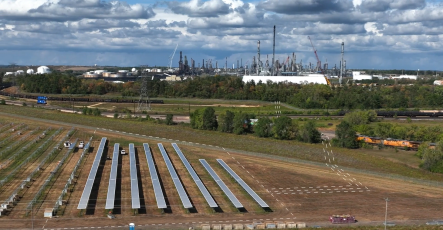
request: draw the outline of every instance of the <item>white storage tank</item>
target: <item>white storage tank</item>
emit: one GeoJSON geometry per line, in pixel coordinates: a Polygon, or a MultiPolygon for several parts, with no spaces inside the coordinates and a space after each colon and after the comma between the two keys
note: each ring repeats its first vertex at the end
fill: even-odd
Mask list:
{"type": "Polygon", "coordinates": [[[95,69],[94,74],[103,75],[103,73],[108,72],[105,70],[96,70],[95,69]]]}
{"type": "Polygon", "coordinates": [[[365,72],[354,71],[352,72],[353,74],[353,78],[354,82],[356,80],[360,81],[361,80],[371,80],[374,78],[370,75],[365,74],[365,72]]]}
{"type": "Polygon", "coordinates": [[[397,77],[391,77],[394,79],[404,79],[417,80],[417,76],[411,75],[401,75],[397,77]]]}
{"type": "Polygon", "coordinates": [[[306,228],[306,223],[302,222],[297,222],[296,225],[297,223],[297,228],[306,228]]]}
{"type": "Polygon", "coordinates": [[[46,66],[41,66],[37,68],[37,74],[47,74],[51,73],[51,70],[46,66]]]}
{"type": "Polygon", "coordinates": [[[34,70],[33,69],[29,69],[25,72],[28,74],[34,74],[34,70]]]}
{"type": "Polygon", "coordinates": [[[233,229],[232,224],[225,224],[223,227],[224,230],[232,230],[233,229]]]}

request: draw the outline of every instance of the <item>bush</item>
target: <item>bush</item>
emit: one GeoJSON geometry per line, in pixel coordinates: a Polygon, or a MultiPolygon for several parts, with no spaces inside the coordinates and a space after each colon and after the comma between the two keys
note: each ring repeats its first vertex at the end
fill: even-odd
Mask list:
{"type": "Polygon", "coordinates": [[[93,115],[96,116],[101,116],[101,111],[97,108],[95,108],[92,112],[93,115]]]}
{"type": "Polygon", "coordinates": [[[119,113],[114,113],[114,117],[116,120],[119,116],[119,113]]]}
{"type": "Polygon", "coordinates": [[[273,136],[275,139],[284,140],[288,140],[295,139],[297,136],[298,128],[298,124],[294,124],[292,123],[292,119],[286,116],[282,116],[275,119],[274,120],[274,124],[272,128],[272,132],[273,136]]]}
{"type": "Polygon", "coordinates": [[[271,128],[272,121],[267,117],[260,117],[254,127],[254,135],[260,137],[268,137],[272,136],[272,126],[271,128]]]}
{"type": "Polygon", "coordinates": [[[171,114],[167,114],[166,117],[166,122],[165,120],[166,125],[173,125],[174,124],[173,119],[173,115],[171,114]]]}
{"type": "Polygon", "coordinates": [[[24,102],[23,101],[22,106],[26,106],[28,105],[24,102]]]}
{"type": "Polygon", "coordinates": [[[0,100],[0,105],[6,105],[6,101],[3,99],[0,100]]]}
{"type": "Polygon", "coordinates": [[[342,121],[339,125],[337,125],[335,133],[337,137],[333,139],[333,142],[335,146],[354,149],[352,148],[358,148],[359,146],[358,142],[357,142],[355,137],[356,133],[352,126],[347,122],[346,121],[342,121]]]}
{"type": "Polygon", "coordinates": [[[317,143],[321,142],[321,133],[317,130],[316,126],[316,122],[313,120],[309,120],[302,128],[300,131],[300,133],[299,137],[301,141],[309,143],[317,143]]]}

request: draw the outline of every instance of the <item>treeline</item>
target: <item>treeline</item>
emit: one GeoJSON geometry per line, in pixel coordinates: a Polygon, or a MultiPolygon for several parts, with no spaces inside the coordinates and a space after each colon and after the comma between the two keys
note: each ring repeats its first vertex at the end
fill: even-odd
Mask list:
{"type": "Polygon", "coordinates": [[[272,138],[282,140],[296,140],[309,143],[317,143],[321,142],[321,133],[317,130],[315,120],[308,120],[304,125],[300,125],[298,121],[293,120],[287,116],[283,116],[271,119],[267,117],[259,117],[257,120],[255,114],[240,113],[242,112],[235,113],[228,110],[217,118],[214,110],[211,106],[206,108],[199,109],[191,113],[191,127],[195,129],[219,131],[220,132],[231,133],[239,135],[252,134],[258,137],[267,138],[272,138]],[[254,124],[251,120],[257,121],[254,124]]]}
{"type": "MultiPolygon", "coordinates": [[[[355,86],[331,87],[324,85],[300,85],[288,83],[258,82],[251,81],[244,84],[241,77],[229,76],[218,76],[216,77],[193,77],[180,82],[169,82],[156,80],[148,82],[149,97],[180,97],[249,100],[276,101],[285,102],[300,108],[309,109],[392,109],[421,108],[435,108],[443,106],[443,87],[431,85],[434,79],[413,81],[399,80],[400,85],[385,85],[394,84],[394,80],[383,80],[376,86],[369,87],[355,86]],[[415,83],[410,85],[405,83],[415,83]]],[[[54,73],[46,75],[28,75],[19,77],[19,82],[22,89],[32,93],[47,93],[56,94],[60,93],[75,94],[96,94],[100,95],[113,92],[119,92],[123,96],[138,96],[140,88],[141,81],[118,84],[106,82],[102,80],[88,80],[61,73],[54,73]]]]}

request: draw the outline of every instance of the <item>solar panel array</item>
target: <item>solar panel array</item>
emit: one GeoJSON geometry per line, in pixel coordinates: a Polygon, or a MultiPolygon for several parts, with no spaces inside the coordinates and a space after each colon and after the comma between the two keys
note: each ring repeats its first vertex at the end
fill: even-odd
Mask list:
{"type": "Polygon", "coordinates": [[[114,209],[115,193],[116,187],[117,175],[119,156],[119,144],[115,142],[114,147],[111,170],[108,188],[107,198],[106,202],[105,209],[114,209]]]}
{"type": "Polygon", "coordinates": [[[154,192],[158,208],[163,209],[167,208],[166,202],[164,196],[160,183],[156,168],[154,162],[151,151],[150,152],[149,144],[145,143],[143,144],[147,161],[148,167],[149,167],[150,175],[152,183],[154,190],[154,192]]]}
{"type": "Polygon", "coordinates": [[[218,206],[217,204],[203,183],[184,155],[179,148],[176,143],[172,143],[173,148],[174,148],[178,155],[190,174],[200,191],[211,208],[217,208],[218,206]]]}
{"type": "Polygon", "coordinates": [[[205,159],[199,159],[200,162],[215,181],[218,185],[228,197],[232,203],[236,208],[243,208],[243,206],[240,202],[230,190],[226,185],[215,172],[207,162],[205,159]]]}
{"type": "Polygon", "coordinates": [[[245,190],[246,190],[251,197],[263,208],[269,208],[269,206],[252,190],[236,173],[221,159],[217,159],[217,161],[241,186],[245,190]]]}
{"type": "Polygon", "coordinates": [[[84,188],[84,190],[81,197],[78,205],[78,209],[86,209],[94,182],[95,180],[96,175],[102,156],[106,143],[107,137],[102,137],[101,141],[90,172],[84,188]]]}
{"type": "Polygon", "coordinates": [[[181,200],[184,207],[185,208],[193,208],[193,206],[187,195],[181,182],[164,148],[162,144],[158,142],[158,146],[160,150],[164,160],[166,164],[170,174],[175,186],[181,200]]]}
{"type": "Polygon", "coordinates": [[[130,144],[129,145],[130,167],[131,187],[132,207],[132,209],[139,209],[140,207],[140,201],[138,183],[137,173],[136,162],[134,144],[132,143],[130,144]]]}

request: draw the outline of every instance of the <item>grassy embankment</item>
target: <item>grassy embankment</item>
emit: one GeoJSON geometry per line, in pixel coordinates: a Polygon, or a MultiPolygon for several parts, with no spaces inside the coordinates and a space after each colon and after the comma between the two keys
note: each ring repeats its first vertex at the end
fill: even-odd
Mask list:
{"type": "MultiPolygon", "coordinates": [[[[241,150],[294,158],[319,162],[324,162],[324,155],[321,144],[307,144],[294,141],[282,141],[271,139],[258,138],[251,135],[243,135],[241,136],[211,131],[194,130],[188,127],[179,125],[173,126],[168,126],[144,121],[123,119],[117,119],[89,116],[77,114],[68,114],[55,111],[28,107],[6,106],[1,106],[1,112],[49,120],[109,129],[160,137],[197,143],[204,143],[208,145],[212,145],[241,150]]],[[[407,164],[394,161],[379,155],[380,151],[367,149],[353,150],[333,148],[337,160],[337,164],[353,168],[373,171],[388,174],[406,176],[412,178],[439,181],[443,181],[443,175],[439,174],[433,174],[420,169],[409,167],[407,164]]],[[[385,153],[389,155],[403,154],[403,150],[397,153],[393,150],[387,149],[385,153]]]]}

